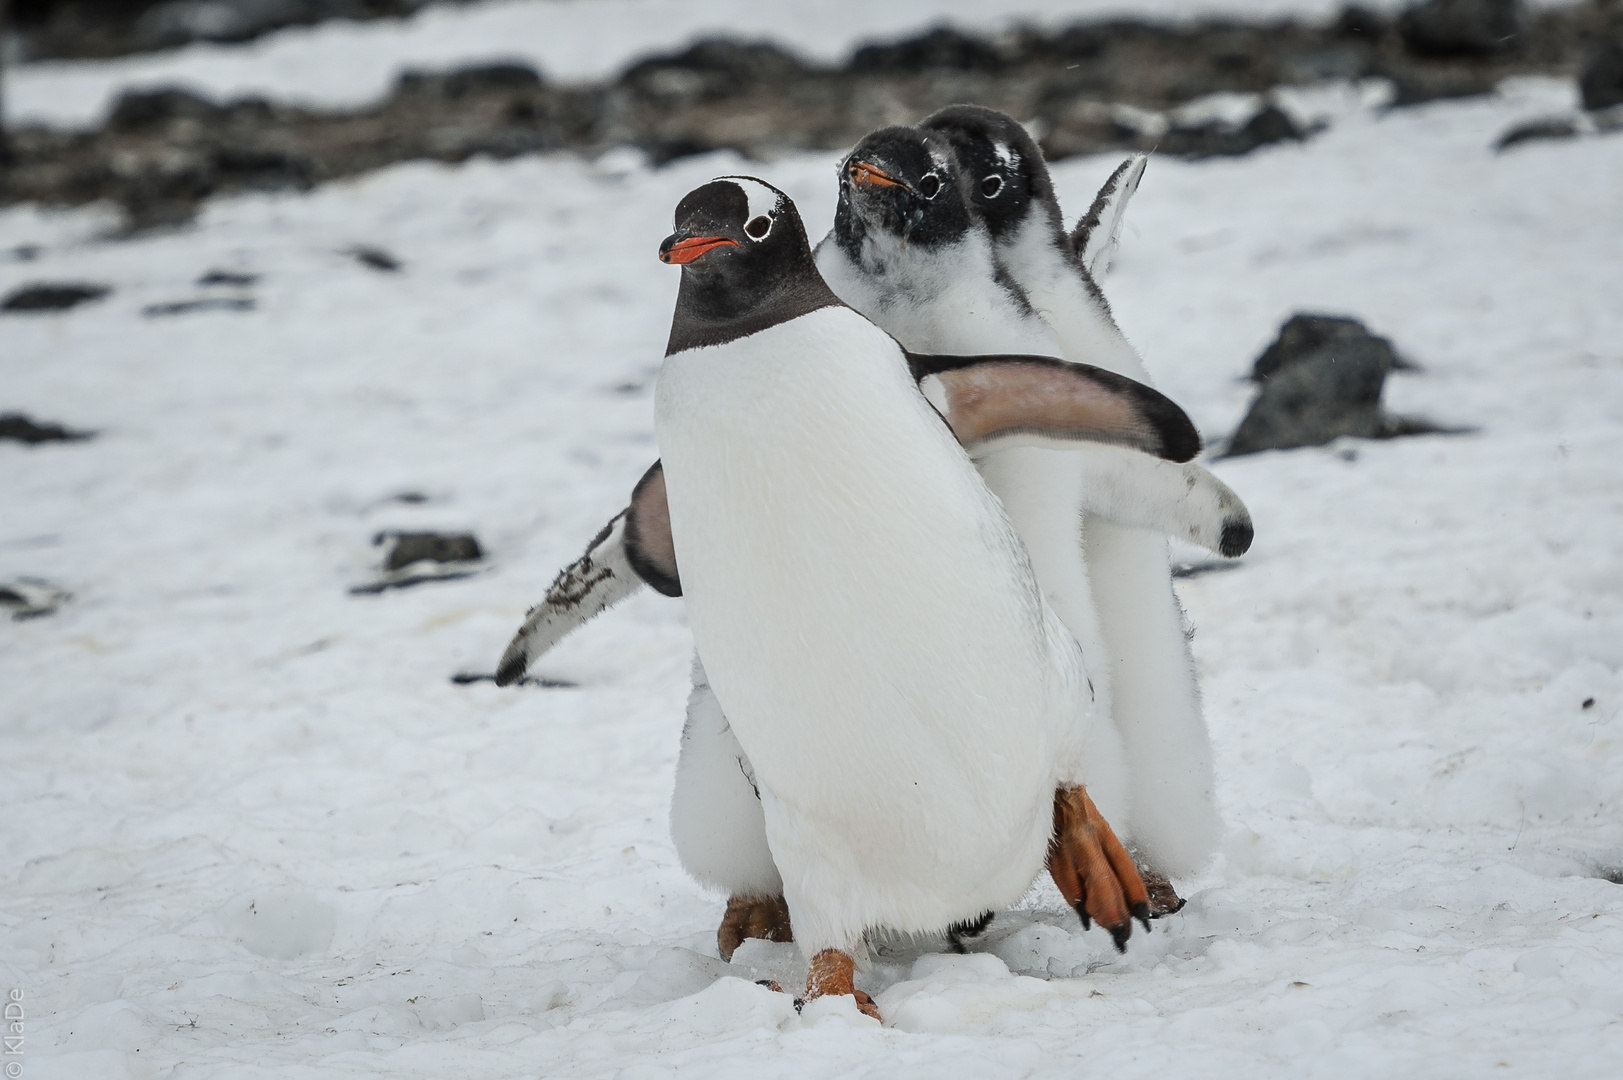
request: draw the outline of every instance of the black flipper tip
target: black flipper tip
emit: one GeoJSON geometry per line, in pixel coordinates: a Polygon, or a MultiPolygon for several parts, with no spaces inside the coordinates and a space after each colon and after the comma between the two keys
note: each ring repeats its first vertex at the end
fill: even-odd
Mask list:
{"type": "Polygon", "coordinates": [[[1146,933],[1151,932],[1151,925],[1150,923],[1151,913],[1147,902],[1140,902],[1132,905],[1130,910],[1133,917],[1138,919],[1143,926],[1146,933]]]}
{"type": "Polygon", "coordinates": [[[1225,524],[1220,538],[1219,551],[1226,558],[1236,558],[1248,551],[1254,538],[1254,528],[1250,521],[1230,521],[1225,524]]]}
{"type": "Polygon", "coordinates": [[[522,681],[527,668],[527,657],[522,655],[504,660],[495,673],[494,682],[499,687],[504,687],[522,681]]]}

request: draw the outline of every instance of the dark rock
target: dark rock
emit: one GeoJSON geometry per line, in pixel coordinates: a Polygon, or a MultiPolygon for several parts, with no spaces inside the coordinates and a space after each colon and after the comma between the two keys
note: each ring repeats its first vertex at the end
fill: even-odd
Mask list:
{"type": "Polygon", "coordinates": [[[202,123],[215,123],[227,115],[228,110],[184,88],[171,87],[162,89],[125,91],[116,101],[106,121],[109,130],[117,132],[138,132],[169,124],[177,120],[190,120],[202,123]]]}
{"type": "Polygon", "coordinates": [[[112,291],[110,286],[91,283],[37,283],[23,286],[9,294],[0,303],[0,312],[34,312],[67,310],[87,302],[103,298],[112,291]]]}
{"type": "Polygon", "coordinates": [[[1388,25],[1387,21],[1381,13],[1375,10],[1357,5],[1350,5],[1342,10],[1334,25],[1334,32],[1339,36],[1355,39],[1371,43],[1379,42],[1385,35],[1388,25]]]}
{"type": "Polygon", "coordinates": [[[0,414],[0,441],[10,440],[30,445],[55,441],[83,441],[94,437],[94,433],[74,431],[50,422],[40,423],[21,413],[0,414]]]}
{"type": "Polygon", "coordinates": [[[1230,457],[1266,450],[1321,445],[1341,436],[1372,438],[1382,435],[1385,424],[1379,399],[1390,364],[1388,351],[1369,339],[1352,338],[1325,344],[1300,356],[1268,377],[1226,450],[1230,457]]]}
{"type": "Polygon", "coordinates": [[[858,73],[915,73],[928,70],[947,70],[997,72],[1005,66],[1005,61],[998,51],[985,42],[948,27],[940,27],[918,37],[894,43],[864,45],[857,50],[850,63],[851,71],[858,73]]]}
{"type": "Polygon", "coordinates": [[[216,286],[242,288],[249,287],[257,283],[260,278],[258,274],[228,271],[215,269],[207,272],[197,279],[196,284],[203,287],[216,286]]]}
{"type": "Polygon", "coordinates": [[[1390,75],[1395,90],[1390,106],[1396,109],[1440,100],[1451,100],[1485,95],[1493,92],[1496,84],[1491,74],[1473,71],[1443,71],[1409,70],[1390,75]]]}
{"type": "Polygon", "coordinates": [[[1586,53],[1579,80],[1584,109],[1599,110],[1623,104],[1623,41],[1612,39],[1592,43],[1586,53]]]}
{"type": "Polygon", "coordinates": [[[625,72],[617,84],[641,99],[672,107],[729,99],[768,84],[781,89],[812,74],[800,60],[773,44],[764,42],[742,43],[724,40],[706,40],[676,54],[650,57],[637,62],[625,72]]]}
{"type": "Polygon", "coordinates": [[[226,143],[215,148],[211,162],[217,183],[224,183],[237,188],[253,190],[307,190],[313,186],[317,170],[308,157],[297,151],[279,147],[226,143]]]}
{"type": "Polygon", "coordinates": [[[363,265],[377,271],[391,273],[400,271],[403,264],[393,255],[378,247],[366,245],[357,245],[346,252],[363,265]]]}
{"type": "Polygon", "coordinates": [[[458,101],[473,96],[492,93],[501,94],[540,90],[544,85],[542,76],[531,66],[515,63],[498,63],[473,66],[448,72],[407,71],[398,78],[397,89],[398,93],[436,96],[447,101],[458,101]]]}
{"type": "Polygon", "coordinates": [[[256,301],[250,298],[235,298],[214,297],[182,301],[146,305],[142,310],[142,316],[149,318],[155,318],[214,311],[246,312],[256,310],[256,301]]]}
{"type": "Polygon", "coordinates": [[[1372,335],[1360,320],[1348,317],[1313,313],[1297,313],[1285,322],[1276,338],[1256,360],[1250,377],[1255,381],[1265,381],[1280,370],[1330,344],[1354,341],[1369,341],[1385,355],[1387,370],[1412,370],[1413,366],[1398,355],[1387,338],[1372,335]]]}
{"type": "Polygon", "coordinates": [[[1398,18],[1398,30],[1406,46],[1414,53],[1424,56],[1487,56],[1510,49],[1516,45],[1526,29],[1520,0],[1423,0],[1406,9],[1398,18]]]}
{"type": "Polygon", "coordinates": [[[359,0],[170,0],[150,8],[134,22],[133,35],[148,48],[180,45],[195,41],[235,42],[249,40],[271,30],[292,25],[315,23],[328,18],[365,15],[367,5],[359,0]]]}
{"type": "Polygon", "coordinates": [[[19,621],[46,616],[53,614],[72,597],[71,593],[44,580],[30,577],[22,577],[0,583],[0,607],[11,609],[13,621],[19,621]]]}
{"type": "Polygon", "coordinates": [[[483,552],[475,536],[467,533],[445,534],[430,532],[384,532],[375,537],[374,544],[393,539],[393,545],[383,563],[384,571],[396,571],[418,561],[426,560],[441,563],[475,561],[483,558],[483,552]]]}
{"type": "Polygon", "coordinates": [[[1338,437],[1385,438],[1434,433],[1462,433],[1470,429],[1442,427],[1424,419],[1386,416],[1380,402],[1386,376],[1390,371],[1414,368],[1400,357],[1387,339],[1369,333],[1359,320],[1339,316],[1299,314],[1286,321],[1279,334],[1253,365],[1252,378],[1261,385],[1253,404],[1227,447],[1227,457],[1267,450],[1322,445],[1338,437]]]}
{"type": "Polygon", "coordinates": [[[1513,126],[1502,134],[1494,143],[1495,152],[1500,152],[1519,144],[1531,141],[1572,139],[1581,134],[1574,119],[1557,117],[1536,120],[1513,126]]]}
{"type": "Polygon", "coordinates": [[[1216,121],[1194,126],[1174,126],[1159,141],[1166,152],[1196,159],[1218,156],[1242,156],[1262,146],[1285,141],[1301,141],[1307,137],[1286,112],[1270,104],[1239,126],[1216,121]]]}

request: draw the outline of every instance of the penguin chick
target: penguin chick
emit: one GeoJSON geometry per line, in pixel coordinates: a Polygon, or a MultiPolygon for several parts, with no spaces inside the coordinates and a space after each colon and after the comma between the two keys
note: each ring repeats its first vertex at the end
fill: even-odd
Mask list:
{"type": "MultiPolygon", "coordinates": [[[[1222,831],[1216,808],[1212,757],[1182,611],[1173,590],[1164,539],[1090,515],[1082,521],[1086,559],[1093,573],[1093,601],[1107,661],[1113,672],[1111,714],[1125,753],[1132,804],[1128,815],[1133,841],[1154,869],[1171,878],[1196,873],[1210,861],[1222,831]]],[[[1039,148],[1018,121],[993,109],[954,105],[930,116],[921,126],[949,140],[964,171],[966,197],[988,225],[997,259],[1060,341],[1065,359],[1084,362],[1148,383],[1142,360],[1118,327],[1072,236],[1065,233],[1050,174],[1039,148]]]]}

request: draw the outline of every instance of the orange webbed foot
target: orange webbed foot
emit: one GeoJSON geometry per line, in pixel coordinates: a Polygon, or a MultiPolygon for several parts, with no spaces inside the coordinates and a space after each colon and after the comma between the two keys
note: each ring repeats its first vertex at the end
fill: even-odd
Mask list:
{"type": "Polygon", "coordinates": [[[879,1011],[871,996],[854,986],[854,959],[849,955],[836,949],[824,949],[812,958],[808,972],[806,992],[800,1003],[831,995],[852,995],[860,1012],[877,1020],[881,1019],[879,1011]]]}
{"type": "Polygon", "coordinates": [[[1054,834],[1050,842],[1048,866],[1052,878],[1067,901],[1076,909],[1086,930],[1095,919],[1110,932],[1118,951],[1123,951],[1132,931],[1131,919],[1138,918],[1148,932],[1151,906],[1145,884],[1127,851],[1081,786],[1056,791],[1054,805],[1054,834]]]}
{"type": "Polygon", "coordinates": [[[717,934],[718,949],[722,959],[730,961],[735,951],[745,939],[755,938],[778,942],[793,942],[793,936],[788,907],[784,897],[752,897],[732,896],[729,901],[717,934]]]}

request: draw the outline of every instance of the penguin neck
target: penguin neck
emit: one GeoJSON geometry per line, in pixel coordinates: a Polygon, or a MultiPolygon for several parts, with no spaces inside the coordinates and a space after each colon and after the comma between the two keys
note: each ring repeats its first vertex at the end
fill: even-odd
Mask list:
{"type": "Polygon", "coordinates": [[[841,305],[841,301],[824,281],[807,253],[786,271],[757,274],[684,268],[667,346],[667,356],[691,349],[719,345],[734,341],[825,307],[841,305]]]}
{"type": "Polygon", "coordinates": [[[1067,360],[1094,365],[1147,383],[1148,377],[1139,355],[1113,320],[1109,304],[1049,213],[1034,212],[1004,231],[997,242],[996,258],[1024,288],[1031,304],[1053,331],[1067,360]]]}

